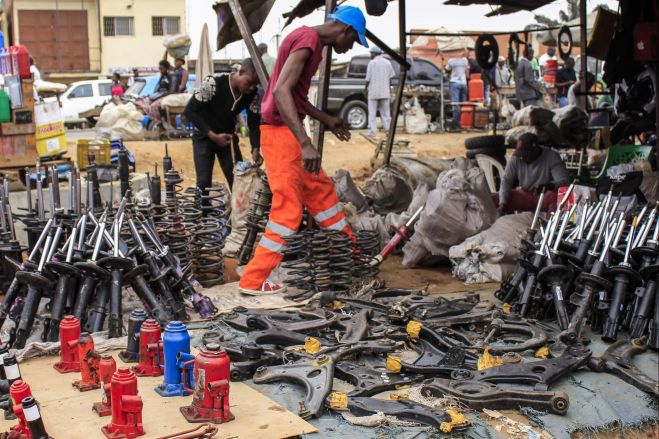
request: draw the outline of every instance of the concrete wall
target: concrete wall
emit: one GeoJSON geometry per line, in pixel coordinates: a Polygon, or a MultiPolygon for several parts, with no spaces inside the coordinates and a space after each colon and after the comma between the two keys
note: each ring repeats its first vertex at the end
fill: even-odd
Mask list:
{"type": "MultiPolygon", "coordinates": [[[[20,26],[18,15],[18,10],[87,10],[89,44],[89,53],[90,69],[93,73],[101,71],[101,48],[99,38],[99,25],[97,9],[97,0],[13,0],[13,24],[14,40],[16,44],[20,44],[20,36],[19,32],[20,26]]],[[[114,0],[107,0],[106,1],[111,2],[114,0]]],[[[48,26],[48,23],[43,24],[48,26]]]]}
{"type": "Polygon", "coordinates": [[[186,29],[185,16],[185,0],[101,0],[101,15],[100,19],[101,27],[105,16],[128,16],[134,18],[134,36],[118,36],[108,37],[102,36],[102,73],[107,73],[112,70],[119,69],[130,69],[134,67],[150,67],[157,66],[158,61],[162,59],[165,49],[162,43],[164,36],[152,36],[152,16],[175,16],[180,17],[180,31],[184,33],[186,29]]]}

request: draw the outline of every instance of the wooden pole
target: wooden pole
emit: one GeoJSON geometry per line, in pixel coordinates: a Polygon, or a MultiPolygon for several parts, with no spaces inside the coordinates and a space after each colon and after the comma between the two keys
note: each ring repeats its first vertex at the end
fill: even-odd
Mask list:
{"type": "Polygon", "coordinates": [[[229,0],[229,5],[242,37],[246,45],[262,87],[266,89],[268,85],[269,76],[255,42],[251,29],[242,9],[242,7],[238,0],[229,0]]]}
{"type": "MultiPolygon", "coordinates": [[[[332,50],[332,46],[325,46],[323,50],[323,61],[320,67],[318,89],[316,104],[320,111],[326,112],[329,90],[329,85],[331,74],[332,50]]],[[[321,123],[317,122],[313,140],[321,157],[321,164],[324,144],[325,126],[321,123]]],[[[326,0],[325,5],[325,21],[327,21],[328,15],[332,13],[336,5],[336,0],[326,0]]]]}

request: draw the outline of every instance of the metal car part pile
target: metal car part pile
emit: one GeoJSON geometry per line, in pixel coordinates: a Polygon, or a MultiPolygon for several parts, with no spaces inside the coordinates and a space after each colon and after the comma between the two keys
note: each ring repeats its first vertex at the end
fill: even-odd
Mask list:
{"type": "MultiPolygon", "coordinates": [[[[412,400],[391,401],[372,398],[379,393],[420,385],[422,395],[439,398],[448,397],[472,409],[518,409],[523,406],[564,416],[570,406],[567,392],[551,390],[555,382],[582,368],[611,373],[644,391],[659,397],[659,385],[633,365],[633,357],[647,348],[643,340],[623,341],[600,357],[593,357],[583,338],[573,341],[563,339],[561,331],[552,325],[523,318],[517,314],[507,313],[475,295],[453,300],[428,296],[422,291],[377,287],[359,299],[334,294],[324,295],[324,308],[315,303],[296,310],[267,310],[238,308],[220,317],[228,326],[247,334],[241,342],[219,341],[231,359],[231,380],[252,380],[257,384],[286,381],[301,385],[306,392],[298,413],[304,417],[320,416],[328,407],[335,409],[346,408],[358,416],[380,412],[405,420],[435,426],[451,420],[450,413],[425,406],[412,400]],[[346,395],[333,393],[335,379],[352,384],[355,388],[346,395]],[[514,389],[505,384],[517,384],[514,389]]],[[[206,342],[218,343],[217,334],[210,335],[206,342]]]]}
{"type": "Polygon", "coordinates": [[[605,342],[614,342],[622,337],[632,339],[646,339],[649,348],[659,350],[659,292],[657,288],[657,277],[659,273],[659,223],[657,219],[657,206],[644,206],[638,213],[627,212],[617,208],[620,201],[609,194],[603,201],[592,204],[578,202],[571,209],[553,213],[538,233],[534,227],[528,229],[523,255],[513,276],[502,285],[496,296],[523,317],[555,322],[561,331],[561,339],[567,343],[574,343],[580,338],[587,323],[592,332],[600,335],[605,342]],[[581,214],[574,215],[578,207],[581,214]]]}
{"type": "MultiPolygon", "coordinates": [[[[223,281],[223,259],[220,251],[227,233],[226,210],[226,194],[223,187],[183,194],[178,190],[170,160],[165,179],[166,197],[164,204],[133,203],[129,182],[121,181],[122,200],[119,205],[103,204],[92,157],[88,171],[86,204],[82,202],[82,183],[79,173],[75,171],[69,175],[69,204],[65,207],[60,201],[56,169],[49,172],[50,207],[47,218],[41,179],[37,178],[36,208],[32,208],[31,191],[27,191],[27,215],[13,214],[7,198],[8,185],[6,176],[0,196],[0,251],[5,262],[2,273],[4,299],[0,305],[0,328],[9,317],[15,324],[10,333],[10,346],[17,349],[24,347],[37,319],[43,320],[42,341],[58,341],[59,325],[65,315],[72,315],[82,322],[83,330],[96,333],[107,327],[110,338],[123,335],[122,288],[130,286],[142,303],[147,313],[162,326],[173,320],[188,320],[185,301],[189,301],[202,318],[211,318],[217,311],[211,300],[195,290],[194,272],[203,273],[201,280],[206,287],[223,281]],[[26,225],[30,247],[27,259],[23,260],[16,239],[14,224],[16,218],[26,225]],[[42,299],[45,304],[45,318],[37,315],[42,299]],[[183,256],[190,253],[190,260],[183,256]]],[[[160,194],[158,176],[151,186],[153,197],[157,202],[160,194]]],[[[37,177],[41,168],[37,162],[37,177]]]]}

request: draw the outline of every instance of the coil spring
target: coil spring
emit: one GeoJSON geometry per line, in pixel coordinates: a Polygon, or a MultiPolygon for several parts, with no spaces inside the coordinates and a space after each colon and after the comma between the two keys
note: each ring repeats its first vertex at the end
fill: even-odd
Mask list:
{"type": "Polygon", "coordinates": [[[192,233],[190,229],[192,225],[184,223],[179,218],[175,218],[170,227],[166,229],[165,233],[163,235],[165,238],[165,244],[168,245],[173,254],[176,255],[179,260],[184,273],[189,274],[192,262],[192,249],[191,247],[192,233]]]}
{"type": "Polygon", "coordinates": [[[284,260],[282,267],[287,273],[285,283],[290,286],[299,289],[304,293],[315,292],[313,269],[312,259],[310,249],[309,240],[312,233],[306,232],[302,232],[284,238],[286,244],[283,252],[284,260]]]}
{"type": "Polygon", "coordinates": [[[194,231],[192,244],[193,250],[193,270],[194,276],[199,283],[205,288],[224,283],[224,259],[222,251],[225,240],[227,223],[225,219],[210,217],[201,218],[199,227],[194,231]]]}
{"type": "Polygon", "coordinates": [[[200,192],[200,208],[203,212],[203,216],[210,216],[218,218],[225,218],[229,212],[227,208],[227,192],[224,185],[220,185],[207,188],[205,192],[200,192]]]}
{"type": "Polygon", "coordinates": [[[350,290],[352,283],[354,265],[353,244],[351,239],[345,232],[339,231],[326,232],[329,238],[330,247],[329,252],[331,285],[330,290],[335,291],[346,292],[350,290]]]}
{"type": "Polygon", "coordinates": [[[176,202],[179,197],[183,189],[180,184],[183,180],[178,171],[174,169],[170,169],[165,173],[164,177],[164,181],[166,189],[166,203],[164,204],[169,204],[171,202],[176,202]]]}
{"type": "Polygon", "coordinates": [[[375,266],[370,265],[371,260],[380,252],[381,248],[378,234],[376,231],[366,230],[360,230],[355,233],[356,242],[355,255],[354,259],[355,263],[355,268],[354,273],[356,277],[361,279],[366,278],[373,278],[377,277],[379,273],[379,269],[377,265],[375,266]]]}

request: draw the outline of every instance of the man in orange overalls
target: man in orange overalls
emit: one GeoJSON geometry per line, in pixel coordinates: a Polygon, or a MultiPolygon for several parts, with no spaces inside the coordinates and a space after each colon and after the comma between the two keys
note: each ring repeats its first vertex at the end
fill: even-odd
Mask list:
{"type": "Polygon", "coordinates": [[[357,42],[368,48],[365,36],[366,25],[363,13],[356,7],[340,6],[329,17],[330,21],[315,27],[302,27],[292,32],[283,41],[262,103],[261,152],[266,164],[269,185],[273,194],[271,211],[265,232],[256,249],[254,257],[248,264],[240,281],[240,291],[245,294],[257,295],[284,292],[285,288],[268,281],[268,276],[281,260],[286,237],[295,234],[302,220],[303,204],[321,228],[343,231],[353,236],[339,203],[333,183],[320,168],[321,157],[304,129],[302,121],[307,115],[317,120],[334,133],[339,140],[346,141],[350,139],[350,134],[343,120],[320,111],[308,102],[308,92],[312,79],[322,59],[322,46],[330,46],[338,53],[345,53],[357,42]]]}

